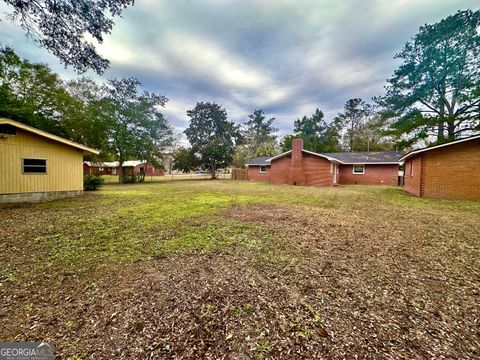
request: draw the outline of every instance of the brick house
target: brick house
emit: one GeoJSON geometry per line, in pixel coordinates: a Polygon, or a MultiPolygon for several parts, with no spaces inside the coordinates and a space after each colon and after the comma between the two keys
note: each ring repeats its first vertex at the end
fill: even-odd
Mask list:
{"type": "Polygon", "coordinates": [[[416,150],[410,152],[403,156],[400,160],[405,162],[405,178],[404,190],[416,196],[432,198],[480,200],[480,135],[470,137],[458,140],[448,143],[416,150]]]}
{"type": "Polygon", "coordinates": [[[249,161],[247,165],[247,180],[265,181],[275,184],[308,185],[329,186],[343,184],[384,185],[397,186],[399,174],[399,155],[394,151],[372,152],[360,152],[316,153],[303,149],[303,140],[295,139],[292,144],[292,150],[270,158],[258,157],[249,161]]]}
{"type": "MultiPolygon", "coordinates": [[[[142,172],[142,171],[146,171],[145,176],[163,176],[164,172],[163,168],[159,167],[154,167],[152,164],[137,160],[130,160],[123,163],[123,167],[125,174],[138,174],[142,172]]],[[[84,161],[83,168],[83,174],[88,174],[86,173],[101,175],[119,175],[119,164],[117,161],[111,162],[94,162],[84,161]]]]}
{"type": "Polygon", "coordinates": [[[83,173],[85,174],[108,175],[117,175],[118,162],[98,162],[84,161],[83,164],[83,173]]]}

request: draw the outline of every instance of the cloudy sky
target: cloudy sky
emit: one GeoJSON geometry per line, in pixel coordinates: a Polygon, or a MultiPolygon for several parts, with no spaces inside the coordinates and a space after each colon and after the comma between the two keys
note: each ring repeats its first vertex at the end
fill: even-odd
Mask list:
{"type": "MultiPolygon", "coordinates": [[[[197,101],[214,101],[226,107],[230,120],[240,123],[255,109],[261,108],[270,116],[275,117],[281,136],[291,132],[296,118],[313,113],[317,107],[324,111],[329,121],[338,113],[347,99],[357,96],[367,100],[382,93],[385,81],[399,64],[393,57],[423,24],[436,22],[460,9],[479,9],[478,0],[336,0],[137,0],[135,6],[127,9],[121,18],[117,18],[113,31],[98,48],[99,52],[111,61],[111,67],[99,81],[112,77],[134,76],[140,79],[147,89],[165,95],[170,99],[164,112],[179,132],[189,125],[186,110],[193,108],[197,101]]],[[[25,38],[24,33],[19,27],[3,20],[0,24],[0,42],[13,47],[22,56],[36,62],[44,62],[65,78],[73,78],[77,75],[70,69],[64,69],[57,59],[25,38]]],[[[10,12],[9,7],[0,1],[0,19],[10,12]]]]}

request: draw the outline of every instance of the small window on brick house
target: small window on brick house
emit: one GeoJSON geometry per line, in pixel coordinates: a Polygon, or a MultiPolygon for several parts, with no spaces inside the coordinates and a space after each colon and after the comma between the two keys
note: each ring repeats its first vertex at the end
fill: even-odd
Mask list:
{"type": "Polygon", "coordinates": [[[365,172],[365,165],[361,164],[363,165],[353,165],[353,174],[364,174],[365,172]]]}
{"type": "Polygon", "coordinates": [[[413,177],[413,163],[414,162],[410,161],[409,166],[409,171],[410,169],[409,173],[410,177],[413,177]]]}
{"type": "Polygon", "coordinates": [[[27,174],[46,174],[47,172],[47,168],[46,159],[22,159],[22,173],[27,174]]]}
{"type": "Polygon", "coordinates": [[[266,173],[267,171],[267,166],[260,166],[260,173],[266,173]]]}

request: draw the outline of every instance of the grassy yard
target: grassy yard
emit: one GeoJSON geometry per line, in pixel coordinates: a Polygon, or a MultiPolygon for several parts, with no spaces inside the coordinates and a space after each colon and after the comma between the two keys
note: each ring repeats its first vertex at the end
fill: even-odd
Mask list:
{"type": "Polygon", "coordinates": [[[405,195],[400,189],[358,186],[329,188],[278,186],[245,182],[196,180],[109,186],[81,198],[30,205],[0,207],[0,339],[14,341],[41,340],[54,342],[58,358],[82,359],[143,358],[229,358],[236,359],[363,358],[480,358],[480,202],[441,201],[420,199],[405,195]]]}
{"type": "MultiPolygon", "coordinates": [[[[190,174],[175,174],[169,175],[167,174],[163,176],[145,176],[145,183],[160,182],[168,182],[182,180],[207,180],[211,178],[211,174],[200,174],[192,173],[190,174]]],[[[118,175],[102,175],[102,177],[106,183],[119,183],[118,175]]],[[[217,175],[219,179],[223,180],[231,178],[231,174],[220,173],[217,175]]]]}

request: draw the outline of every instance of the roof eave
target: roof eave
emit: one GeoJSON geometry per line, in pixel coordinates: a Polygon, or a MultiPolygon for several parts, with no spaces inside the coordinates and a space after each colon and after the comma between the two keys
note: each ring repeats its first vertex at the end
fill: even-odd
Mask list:
{"type": "Polygon", "coordinates": [[[480,135],[477,135],[473,136],[461,139],[446,143],[433,146],[419,149],[410,151],[398,160],[400,161],[404,161],[409,158],[415,155],[417,155],[424,152],[436,149],[447,146],[458,144],[464,142],[480,139],[480,135]]]}
{"type": "Polygon", "coordinates": [[[272,162],[270,161],[277,159],[286,155],[292,152],[292,150],[290,150],[275,156],[271,158],[266,159],[266,161],[272,162]]]}
{"type": "Polygon", "coordinates": [[[72,141],[65,139],[61,137],[30,126],[24,124],[19,122],[4,118],[0,118],[0,124],[8,124],[18,128],[38,135],[47,138],[51,140],[56,141],[75,148],[82,150],[83,155],[96,155],[100,154],[100,151],[72,141]]]}
{"type": "Polygon", "coordinates": [[[398,162],[344,162],[341,164],[346,165],[398,165],[402,163],[401,161],[396,161],[398,162]]]}

